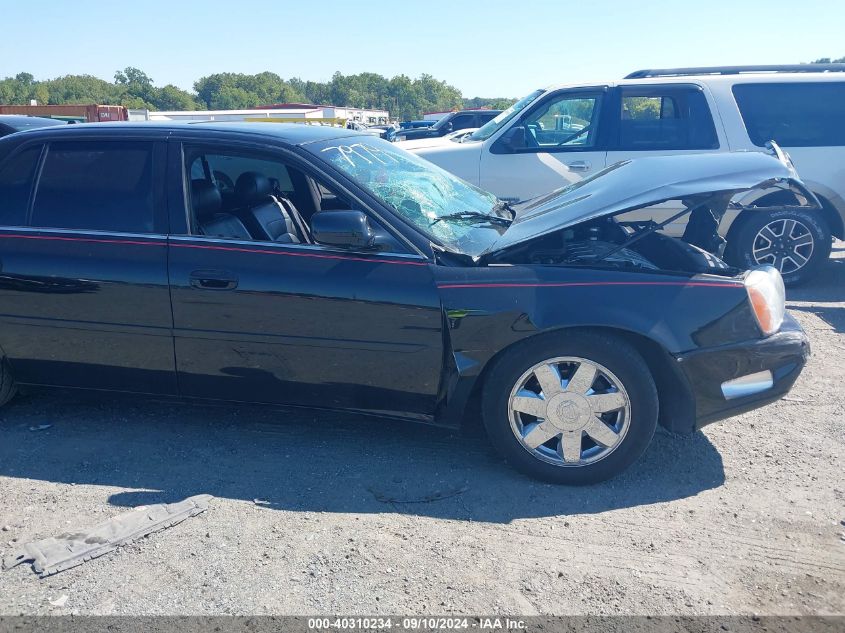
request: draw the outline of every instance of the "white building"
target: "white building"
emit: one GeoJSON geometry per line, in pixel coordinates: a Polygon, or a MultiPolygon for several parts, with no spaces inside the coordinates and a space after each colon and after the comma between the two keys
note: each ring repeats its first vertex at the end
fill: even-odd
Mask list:
{"type": "Polygon", "coordinates": [[[344,125],[349,119],[368,125],[389,123],[389,112],[385,110],[378,110],[311,104],[275,104],[250,109],[232,110],[163,111],[129,110],[129,120],[142,121],[243,121],[297,122],[326,125],[344,125]]]}
{"type": "Polygon", "coordinates": [[[343,106],[297,103],[284,103],[265,106],[256,109],[264,110],[265,108],[273,111],[282,110],[290,112],[301,110],[320,110],[323,114],[323,118],[351,120],[370,125],[390,123],[389,111],[385,110],[358,108],[343,106]]]}

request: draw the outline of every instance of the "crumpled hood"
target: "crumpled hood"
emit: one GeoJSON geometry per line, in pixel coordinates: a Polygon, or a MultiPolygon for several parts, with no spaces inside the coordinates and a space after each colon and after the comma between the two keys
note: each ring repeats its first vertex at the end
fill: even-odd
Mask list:
{"type": "Polygon", "coordinates": [[[484,253],[489,254],[576,224],[649,206],[668,200],[689,198],[711,194],[738,193],[779,183],[788,183],[806,191],[788,157],[778,148],[773,150],[777,157],[759,152],[742,152],[664,156],[622,161],[563,189],[514,205],[516,213],[514,222],[484,253]]]}

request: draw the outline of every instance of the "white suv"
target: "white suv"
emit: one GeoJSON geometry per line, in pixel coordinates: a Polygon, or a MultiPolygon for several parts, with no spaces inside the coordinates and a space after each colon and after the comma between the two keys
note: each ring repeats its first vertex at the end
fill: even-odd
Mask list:
{"type": "MultiPolygon", "coordinates": [[[[700,68],[638,71],[615,83],[555,86],[533,92],[459,143],[438,139],[410,150],[509,202],[521,201],[555,190],[619,161],[646,156],[729,151],[767,151],[765,145],[771,139],[788,151],[799,173],[822,205],[821,211],[799,209],[792,194],[774,188],[761,196],[741,200],[742,204],[771,207],[771,212],[728,212],[721,218],[720,231],[727,241],[724,258],[744,268],[769,263],[779,268],[788,284],[806,281],[831,252],[831,235],[845,239],[845,64],[700,68]]],[[[632,214],[624,219],[665,221],[676,209],[668,202],[632,214]]],[[[670,235],[684,232],[683,223],[666,226],[670,235]]]]}

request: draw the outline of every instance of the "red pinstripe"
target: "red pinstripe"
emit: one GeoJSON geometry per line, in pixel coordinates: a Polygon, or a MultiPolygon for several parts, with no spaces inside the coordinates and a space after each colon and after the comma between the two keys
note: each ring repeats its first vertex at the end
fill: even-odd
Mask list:
{"type": "Polygon", "coordinates": [[[579,287],[602,286],[665,286],[698,287],[737,288],[743,288],[742,284],[735,283],[703,282],[688,281],[684,282],[663,281],[599,281],[595,282],[581,282],[517,283],[468,283],[438,284],[438,288],[445,289],[468,288],[524,288],[547,287],[579,287]]]}

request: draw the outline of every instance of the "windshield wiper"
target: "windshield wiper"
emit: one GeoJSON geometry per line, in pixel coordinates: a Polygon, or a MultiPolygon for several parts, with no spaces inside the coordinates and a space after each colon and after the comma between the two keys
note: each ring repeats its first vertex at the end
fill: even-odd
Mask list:
{"type": "Polygon", "coordinates": [[[442,216],[437,218],[430,223],[430,226],[444,220],[459,221],[467,221],[474,222],[481,221],[504,226],[509,226],[513,220],[507,218],[474,211],[463,211],[442,216]]]}

